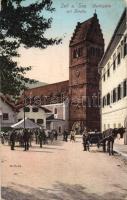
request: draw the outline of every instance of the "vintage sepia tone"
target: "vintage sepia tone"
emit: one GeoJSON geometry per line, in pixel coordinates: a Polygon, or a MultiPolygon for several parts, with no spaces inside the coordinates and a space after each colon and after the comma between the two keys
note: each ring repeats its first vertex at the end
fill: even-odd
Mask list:
{"type": "Polygon", "coordinates": [[[72,0],[37,0],[1,0],[0,15],[0,102],[0,134],[1,164],[0,168],[1,198],[3,200],[108,200],[127,200],[127,143],[127,4],[126,0],[72,0]]]}

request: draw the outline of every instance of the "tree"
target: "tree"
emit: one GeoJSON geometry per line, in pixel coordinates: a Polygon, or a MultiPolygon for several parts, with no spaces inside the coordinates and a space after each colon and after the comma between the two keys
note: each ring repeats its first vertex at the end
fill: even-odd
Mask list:
{"type": "Polygon", "coordinates": [[[45,16],[46,12],[52,13],[55,9],[52,6],[52,0],[43,0],[37,1],[33,0],[33,3],[27,5],[27,0],[1,0],[0,23],[0,66],[1,88],[1,92],[5,94],[7,93],[11,95],[17,95],[24,87],[24,83],[28,82],[31,83],[35,81],[24,77],[24,75],[27,71],[31,70],[31,67],[24,67],[18,66],[17,62],[13,62],[13,58],[19,56],[18,51],[18,47],[32,48],[30,47],[45,49],[50,45],[59,44],[61,41],[61,39],[55,38],[47,38],[45,35],[47,29],[51,28],[52,18],[46,18],[45,16]]]}

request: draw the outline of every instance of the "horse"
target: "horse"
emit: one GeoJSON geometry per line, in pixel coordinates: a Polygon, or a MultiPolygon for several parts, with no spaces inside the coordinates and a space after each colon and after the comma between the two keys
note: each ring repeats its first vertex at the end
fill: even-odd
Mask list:
{"type": "Polygon", "coordinates": [[[104,146],[103,147],[103,152],[106,152],[107,149],[107,152],[110,154],[108,155],[113,155],[114,153],[113,149],[114,143],[114,141],[118,134],[120,134],[120,138],[122,138],[125,131],[125,128],[121,127],[122,128],[115,128],[113,129],[111,128],[104,131],[103,132],[103,137],[99,142],[97,146],[98,146],[99,149],[100,145],[104,146]]]}

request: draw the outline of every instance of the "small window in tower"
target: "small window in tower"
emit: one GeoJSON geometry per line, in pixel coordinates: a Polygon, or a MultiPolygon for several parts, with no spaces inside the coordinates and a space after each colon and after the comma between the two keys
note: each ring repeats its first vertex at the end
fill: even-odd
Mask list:
{"type": "Polygon", "coordinates": [[[102,55],[101,54],[101,52],[99,48],[98,47],[97,52],[98,56],[102,55]]]}
{"type": "Polygon", "coordinates": [[[95,48],[95,53],[97,57],[98,55],[98,50],[99,49],[95,48]]]}
{"type": "Polygon", "coordinates": [[[83,48],[82,47],[78,49],[78,57],[81,57],[83,54],[83,48]]]}
{"type": "Polygon", "coordinates": [[[91,47],[91,56],[95,56],[95,48],[93,47],[91,47]]]}
{"type": "Polygon", "coordinates": [[[74,48],[73,54],[73,58],[76,58],[76,50],[74,48]]]}

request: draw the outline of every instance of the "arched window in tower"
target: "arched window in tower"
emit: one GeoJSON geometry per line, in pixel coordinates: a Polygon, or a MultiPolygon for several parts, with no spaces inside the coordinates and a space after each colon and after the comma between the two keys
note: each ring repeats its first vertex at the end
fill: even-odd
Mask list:
{"type": "Polygon", "coordinates": [[[96,55],[99,57],[101,55],[100,50],[99,48],[96,48],[96,55]]]}
{"type": "Polygon", "coordinates": [[[78,50],[78,57],[81,57],[83,54],[83,48],[81,46],[78,50]]]}
{"type": "Polygon", "coordinates": [[[73,52],[73,58],[76,58],[76,49],[74,49],[73,52]]]}
{"type": "Polygon", "coordinates": [[[79,48],[77,48],[73,50],[73,58],[77,58],[82,56],[83,54],[83,48],[81,47],[79,48]]]}
{"type": "Polygon", "coordinates": [[[91,56],[95,56],[95,48],[93,47],[91,47],[91,56]]]}
{"type": "Polygon", "coordinates": [[[98,56],[98,48],[95,48],[95,56],[98,56]]]}

